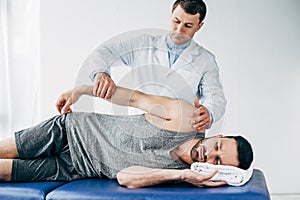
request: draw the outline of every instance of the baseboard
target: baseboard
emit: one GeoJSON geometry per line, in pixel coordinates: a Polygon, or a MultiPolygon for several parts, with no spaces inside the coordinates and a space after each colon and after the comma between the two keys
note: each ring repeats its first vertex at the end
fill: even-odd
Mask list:
{"type": "Polygon", "coordinates": [[[300,200],[300,193],[298,194],[271,194],[271,200],[300,200]]]}

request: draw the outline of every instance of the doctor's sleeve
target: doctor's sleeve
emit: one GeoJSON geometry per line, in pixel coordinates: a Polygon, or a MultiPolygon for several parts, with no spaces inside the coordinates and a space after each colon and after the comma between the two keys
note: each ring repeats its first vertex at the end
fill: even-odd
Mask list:
{"type": "Polygon", "coordinates": [[[88,64],[89,72],[89,76],[92,81],[94,81],[95,75],[100,72],[104,72],[110,75],[111,75],[111,73],[110,68],[116,66],[129,66],[130,64],[133,60],[134,56],[132,44],[135,42],[130,40],[129,40],[126,40],[122,41],[110,41],[100,45],[95,49],[94,49],[88,57],[87,64],[88,64]]]}
{"type": "Polygon", "coordinates": [[[219,69],[216,62],[214,58],[210,58],[208,62],[205,70],[198,86],[198,93],[197,95],[201,103],[209,110],[212,122],[212,123],[217,121],[224,115],[226,107],[227,101],[224,94],[223,87],[221,83],[219,71],[219,69]]]}

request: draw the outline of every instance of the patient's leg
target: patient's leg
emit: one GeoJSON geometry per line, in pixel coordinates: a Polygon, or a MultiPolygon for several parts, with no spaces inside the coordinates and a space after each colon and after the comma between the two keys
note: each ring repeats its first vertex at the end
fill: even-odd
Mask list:
{"type": "Polygon", "coordinates": [[[66,130],[65,125],[66,115],[58,115],[29,128],[19,131],[15,133],[15,146],[17,153],[19,159],[30,159],[42,156],[50,156],[58,154],[66,145],[68,145],[66,130]]]}
{"type": "Polygon", "coordinates": [[[0,159],[0,181],[11,181],[12,167],[12,161],[14,160],[10,159],[0,159]]]}
{"type": "MultiPolygon", "coordinates": [[[[15,138],[13,137],[6,139],[2,141],[0,141],[0,159],[11,159],[16,158],[18,157],[18,153],[16,147],[15,138]]],[[[1,167],[1,163],[0,165],[1,167]]]]}

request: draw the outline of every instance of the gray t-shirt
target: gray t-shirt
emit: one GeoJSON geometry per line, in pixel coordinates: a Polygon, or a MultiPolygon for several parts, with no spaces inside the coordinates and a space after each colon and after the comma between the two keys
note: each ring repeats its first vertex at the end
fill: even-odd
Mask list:
{"type": "Polygon", "coordinates": [[[116,116],[92,113],[75,113],[67,114],[66,124],[66,128],[72,161],[78,173],[87,175],[91,177],[103,177],[103,175],[109,178],[116,178],[117,173],[122,169],[130,166],[137,165],[154,168],[166,168],[179,169],[188,168],[190,165],[175,161],[170,155],[170,151],[179,145],[188,140],[195,138],[202,138],[202,134],[192,133],[183,133],[164,130],[154,126],[145,119],[144,115],[116,116]]]}

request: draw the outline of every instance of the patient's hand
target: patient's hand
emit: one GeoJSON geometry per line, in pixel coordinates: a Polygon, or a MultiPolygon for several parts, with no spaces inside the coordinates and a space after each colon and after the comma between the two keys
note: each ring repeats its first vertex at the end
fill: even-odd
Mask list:
{"type": "Polygon", "coordinates": [[[71,106],[80,98],[81,94],[74,89],[63,93],[64,94],[61,94],[57,101],[56,106],[57,109],[59,113],[63,114],[68,112],[72,112],[71,106]]]}
{"type": "Polygon", "coordinates": [[[211,181],[210,179],[218,172],[217,170],[208,175],[202,175],[189,169],[185,169],[181,171],[183,172],[182,173],[183,179],[184,181],[192,184],[195,186],[200,187],[216,187],[220,186],[227,185],[227,183],[223,181],[211,181]]]}

